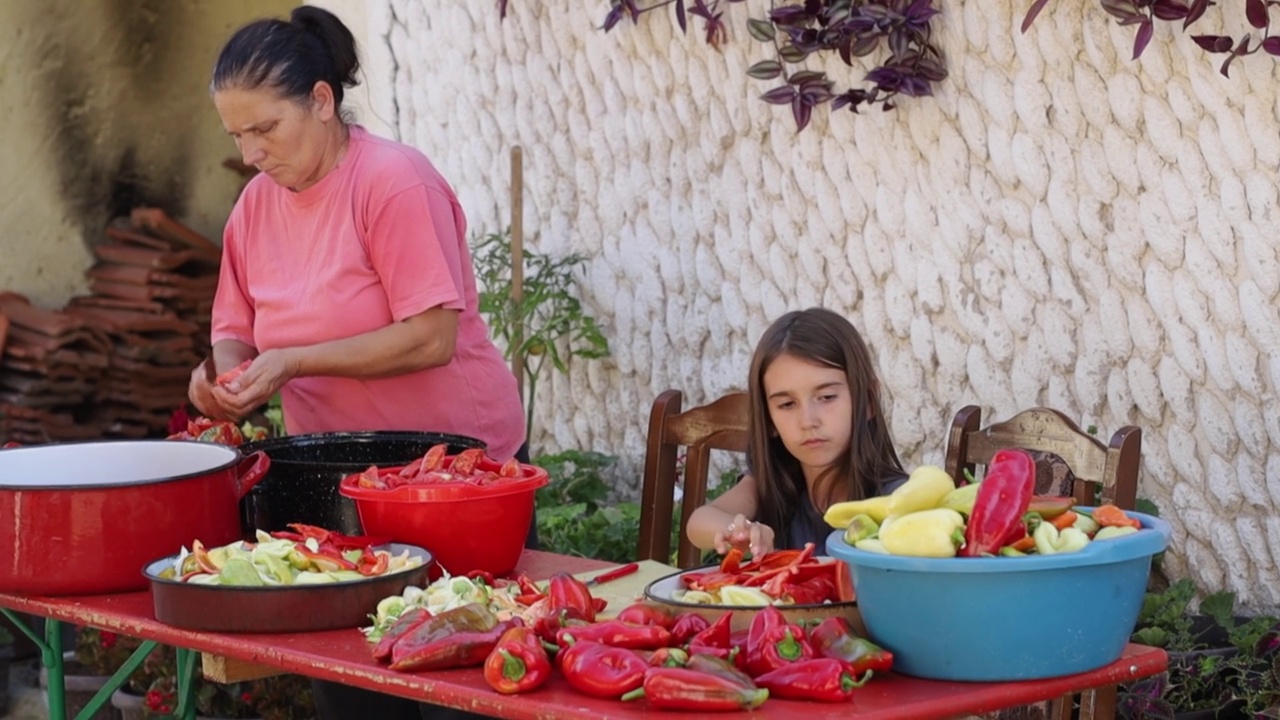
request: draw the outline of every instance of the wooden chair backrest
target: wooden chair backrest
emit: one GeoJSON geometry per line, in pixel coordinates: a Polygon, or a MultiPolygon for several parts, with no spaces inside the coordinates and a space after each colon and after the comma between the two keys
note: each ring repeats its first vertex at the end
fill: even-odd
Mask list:
{"type": "Polygon", "coordinates": [[[975,465],[987,465],[997,450],[1015,448],[1052,452],[1061,457],[1071,469],[1077,480],[1073,493],[1079,504],[1091,505],[1095,504],[1092,483],[1101,484],[1102,502],[1111,502],[1124,509],[1133,509],[1135,504],[1141,451],[1141,429],[1135,426],[1122,427],[1112,435],[1110,445],[1104,445],[1059,411],[1044,407],[1035,407],[1018,413],[1010,419],[981,428],[981,409],[971,405],[961,409],[953,420],[948,438],[945,470],[958,480],[965,469],[975,472],[975,465]]]}
{"type": "Polygon", "coordinates": [[[689,542],[683,531],[692,512],[706,501],[711,450],[746,453],[749,407],[746,392],[729,393],[708,404],[682,411],[682,392],[672,389],[659,394],[652,407],[647,442],[641,510],[638,558],[669,562],[674,493],[677,481],[677,461],[682,449],[685,455],[682,510],[678,548],[677,565],[682,568],[699,565],[701,552],[689,542]]]}

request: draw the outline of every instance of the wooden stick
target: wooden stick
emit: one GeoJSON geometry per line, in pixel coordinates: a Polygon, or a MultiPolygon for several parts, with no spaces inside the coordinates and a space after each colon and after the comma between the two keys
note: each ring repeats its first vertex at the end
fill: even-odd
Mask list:
{"type": "MultiPolygon", "coordinates": [[[[514,307],[519,308],[523,298],[523,202],[522,147],[514,146],[511,153],[511,297],[514,307]]],[[[515,326],[512,330],[512,371],[516,378],[518,391],[523,402],[524,374],[524,358],[521,348],[524,332],[522,317],[517,313],[515,317],[515,326]]]]}

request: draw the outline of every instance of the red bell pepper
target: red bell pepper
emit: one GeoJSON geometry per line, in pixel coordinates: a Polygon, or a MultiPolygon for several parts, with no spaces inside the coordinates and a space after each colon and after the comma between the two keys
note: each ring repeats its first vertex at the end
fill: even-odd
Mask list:
{"type": "Polygon", "coordinates": [[[637,602],[626,607],[615,616],[615,620],[641,625],[657,625],[671,631],[677,618],[664,608],[644,602],[637,602]]]}
{"type": "Polygon", "coordinates": [[[805,637],[803,628],[786,622],[786,618],[777,607],[770,605],[759,611],[752,620],[748,633],[747,652],[744,669],[753,677],[766,673],[784,665],[813,657],[813,651],[805,637]]]}
{"type": "Polygon", "coordinates": [[[686,651],[677,647],[664,647],[651,651],[636,651],[647,661],[650,666],[679,667],[685,666],[690,657],[686,651]]]}
{"type": "Polygon", "coordinates": [[[733,613],[729,611],[724,613],[719,619],[697,634],[690,640],[688,650],[689,654],[707,654],[722,658],[727,658],[732,648],[732,633],[731,626],[733,613]]]}
{"type": "Polygon", "coordinates": [[[539,639],[527,628],[519,626],[506,630],[484,663],[484,675],[486,682],[496,691],[503,694],[514,694],[533,690],[544,684],[551,677],[552,670],[549,658],[539,639]]]}
{"type": "Polygon", "coordinates": [[[582,581],[565,572],[558,572],[550,577],[548,588],[548,595],[550,599],[550,610],[555,613],[564,608],[570,608],[576,610],[589,622],[594,622],[597,610],[595,599],[591,595],[589,587],[582,581]]]}
{"type": "Polygon", "coordinates": [[[392,625],[385,631],[373,650],[373,658],[380,663],[391,659],[393,646],[403,637],[431,618],[432,614],[424,608],[410,608],[402,613],[392,625]]]}
{"type": "Polygon", "coordinates": [[[675,619],[674,625],[670,628],[672,636],[672,643],[684,645],[701,632],[712,625],[704,616],[691,612],[679,614],[675,619]]]}
{"type": "Polygon", "coordinates": [[[671,633],[659,625],[638,625],[617,620],[576,627],[566,627],[557,632],[556,643],[562,648],[580,641],[598,642],[607,645],[629,649],[650,650],[671,645],[671,633]]]}
{"type": "Polygon", "coordinates": [[[628,694],[623,698],[630,701],[644,696],[655,709],[703,711],[731,711],[757,708],[769,697],[769,691],[761,688],[744,686],[723,676],[682,668],[651,668],[645,675],[642,689],[628,694]]]}
{"type": "Polygon", "coordinates": [[[997,553],[1008,536],[1027,511],[1034,490],[1035,476],[1035,461],[1026,451],[1013,449],[1003,449],[996,452],[988,466],[986,475],[979,487],[972,512],[966,526],[965,543],[958,551],[959,556],[972,557],[997,553]]]}
{"type": "Polygon", "coordinates": [[[564,608],[553,614],[541,617],[535,622],[534,627],[535,634],[543,641],[553,645],[557,643],[558,633],[565,628],[572,628],[585,627],[591,625],[581,615],[579,611],[569,608],[564,608]]]}
{"type": "Polygon", "coordinates": [[[701,654],[689,656],[684,666],[689,669],[720,676],[738,683],[744,687],[754,688],[755,684],[750,677],[737,666],[736,661],[739,649],[735,648],[730,654],[730,659],[725,659],[710,655],[701,654]]]}
{"type": "Polygon", "coordinates": [[[476,603],[471,603],[463,606],[439,613],[421,623],[410,632],[403,634],[392,647],[391,658],[393,663],[399,662],[413,652],[427,646],[440,639],[458,633],[484,631],[490,630],[497,625],[497,618],[486,606],[476,603]]]}
{"type": "Polygon", "coordinates": [[[563,650],[558,657],[558,663],[567,682],[576,690],[595,697],[617,699],[642,686],[649,663],[636,652],[592,642],[578,642],[563,650]]]}
{"type": "Polygon", "coordinates": [[[843,617],[834,617],[824,620],[809,632],[809,641],[816,656],[823,658],[831,658],[845,663],[850,673],[859,677],[868,670],[887,671],[891,669],[893,661],[893,654],[867,639],[856,635],[843,617]]]}
{"type": "Polygon", "coordinates": [[[850,699],[855,689],[865,684],[870,678],[870,671],[858,679],[851,674],[845,664],[833,658],[816,658],[793,663],[773,670],[756,678],[757,685],[767,690],[776,698],[825,702],[842,702],[850,699]]]}
{"type": "MultiPolygon", "coordinates": [[[[507,630],[521,625],[522,621],[516,617],[496,624],[492,629],[456,632],[421,645],[408,647],[402,657],[391,664],[390,669],[396,671],[413,672],[482,665],[507,630]]],[[[397,644],[393,650],[393,656],[401,645],[397,644]]]]}

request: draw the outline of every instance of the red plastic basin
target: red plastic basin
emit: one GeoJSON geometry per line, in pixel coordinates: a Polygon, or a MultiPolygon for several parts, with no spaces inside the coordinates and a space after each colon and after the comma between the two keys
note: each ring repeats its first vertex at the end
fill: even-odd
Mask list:
{"type": "MultiPolygon", "coordinates": [[[[550,481],[547,472],[536,466],[521,464],[521,479],[487,487],[479,487],[462,482],[404,485],[387,491],[357,487],[355,475],[346,478],[339,484],[339,492],[355,502],[364,533],[426,548],[434,555],[437,565],[452,575],[462,575],[477,569],[500,575],[511,572],[518,562],[534,515],[536,491],[550,481]]],[[[502,465],[486,457],[477,464],[477,470],[498,471],[502,465]]]]}

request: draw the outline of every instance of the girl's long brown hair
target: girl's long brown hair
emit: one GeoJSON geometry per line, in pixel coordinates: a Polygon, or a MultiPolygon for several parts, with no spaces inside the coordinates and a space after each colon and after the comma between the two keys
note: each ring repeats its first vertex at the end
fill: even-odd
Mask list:
{"type": "Polygon", "coordinates": [[[757,487],[757,519],[773,528],[778,539],[785,539],[800,508],[806,482],[798,460],[785,448],[770,418],[762,377],[773,361],[783,354],[845,371],[852,400],[852,434],[848,450],[816,481],[812,501],[820,514],[836,499],[858,500],[878,493],[880,481],[903,473],[902,464],[895,451],[880,401],[879,384],[868,349],[856,329],[843,316],[821,307],[791,312],[779,317],[762,336],[753,355],[749,378],[750,407],[748,461],[757,487]]]}

